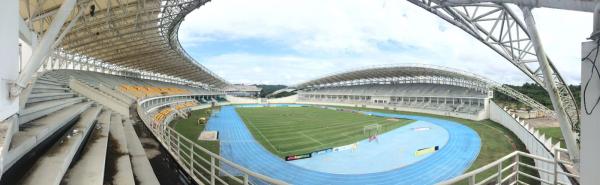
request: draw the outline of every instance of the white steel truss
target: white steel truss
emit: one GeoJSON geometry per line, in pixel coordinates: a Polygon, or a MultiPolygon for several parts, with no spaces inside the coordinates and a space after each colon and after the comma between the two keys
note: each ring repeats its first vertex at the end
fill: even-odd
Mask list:
{"type": "MultiPolygon", "coordinates": [[[[45,56],[62,56],[61,60],[71,60],[77,66],[85,66],[90,63],[101,63],[121,72],[130,72],[147,74],[161,79],[165,77],[172,80],[191,82],[217,88],[229,85],[229,83],[196,62],[182,49],[178,39],[178,28],[185,15],[206,3],[208,1],[186,0],[69,0],[78,4],[70,16],[59,16],[66,19],[66,24],[62,27],[63,31],[55,45],[54,51],[48,52],[45,56]]],[[[47,1],[19,0],[21,4],[20,14],[24,21],[21,25],[21,30],[30,30],[35,33],[41,33],[48,34],[51,23],[55,22],[54,15],[59,13],[58,8],[68,1],[47,1]]],[[[28,34],[22,34],[21,38],[36,48],[35,40],[28,34]]],[[[25,86],[28,80],[24,78],[19,78],[24,82],[16,85],[25,86]]],[[[26,69],[37,69],[36,64],[26,69]]]]}
{"type": "Polygon", "coordinates": [[[561,129],[566,140],[573,161],[577,164],[579,163],[579,148],[575,141],[578,136],[579,130],[579,111],[574,98],[567,84],[550,60],[546,53],[537,53],[543,50],[539,39],[532,38],[532,34],[537,35],[530,10],[531,7],[521,7],[524,11],[526,19],[529,17],[529,21],[522,18],[517,15],[509,5],[502,3],[483,2],[449,3],[447,1],[433,0],[407,0],[410,2],[432,13],[463,30],[493,50],[519,69],[538,84],[545,88],[553,100],[553,104],[561,124],[561,129]],[[528,21],[527,24],[523,21],[528,21]]]}

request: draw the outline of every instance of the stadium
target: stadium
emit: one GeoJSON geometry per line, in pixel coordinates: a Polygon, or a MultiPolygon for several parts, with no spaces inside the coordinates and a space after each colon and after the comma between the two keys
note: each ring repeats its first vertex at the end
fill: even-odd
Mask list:
{"type": "MultiPolygon", "coordinates": [[[[513,65],[548,93],[552,107],[548,107],[522,92],[487,77],[448,66],[402,63],[341,71],[308,80],[260,98],[261,88],[230,83],[193,59],[181,46],[178,35],[179,28],[186,15],[208,2],[193,0],[51,0],[46,1],[12,0],[3,3],[1,27],[0,38],[3,58],[0,76],[5,85],[0,86],[0,184],[306,184],[595,184],[600,163],[596,156],[600,150],[596,143],[599,111],[587,110],[586,96],[599,95],[598,84],[592,83],[590,92],[579,101],[541,47],[530,10],[535,7],[548,7],[600,14],[600,4],[593,1],[575,0],[568,2],[538,1],[408,1],[456,26],[507,60],[506,65],[513,65]],[[500,95],[528,107],[527,114],[509,107],[499,100],[500,95]],[[555,134],[540,129],[535,121],[539,119],[556,121],[555,134]],[[501,30],[495,29],[498,22],[503,25],[501,30]],[[484,24],[487,20],[497,24],[484,24]]],[[[583,43],[583,54],[598,51],[596,40],[583,43]]],[[[591,60],[588,55],[582,69],[595,69],[595,59],[591,60]]],[[[590,39],[599,39],[596,30],[590,39]]]]}

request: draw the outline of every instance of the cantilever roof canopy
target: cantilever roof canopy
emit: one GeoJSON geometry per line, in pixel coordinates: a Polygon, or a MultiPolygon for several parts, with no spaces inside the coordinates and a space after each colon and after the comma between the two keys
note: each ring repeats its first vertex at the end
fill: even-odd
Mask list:
{"type": "Polygon", "coordinates": [[[459,70],[440,66],[419,64],[402,64],[400,65],[373,67],[354,70],[347,71],[328,75],[299,84],[296,87],[300,89],[312,87],[321,85],[354,80],[367,79],[372,79],[396,77],[416,77],[431,76],[453,78],[476,82],[487,85],[493,83],[492,81],[480,76],[459,70]]]}
{"type": "MultiPolygon", "coordinates": [[[[126,69],[131,69],[162,74],[220,87],[228,86],[227,82],[197,63],[181,48],[177,34],[180,23],[189,12],[205,4],[208,0],[76,0],[76,5],[62,29],[67,28],[68,23],[75,18],[78,13],[82,13],[70,31],[64,37],[56,48],[57,52],[66,53],[78,60],[92,60],[114,65],[126,69]]],[[[47,30],[62,4],[70,0],[20,0],[20,14],[30,29],[38,33],[43,33],[47,30]]]]}

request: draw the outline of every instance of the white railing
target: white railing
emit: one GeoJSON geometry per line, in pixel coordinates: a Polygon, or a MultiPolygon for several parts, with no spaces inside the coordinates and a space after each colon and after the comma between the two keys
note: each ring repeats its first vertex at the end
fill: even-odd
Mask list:
{"type": "Polygon", "coordinates": [[[146,126],[161,144],[170,154],[190,177],[198,184],[250,184],[251,179],[253,184],[271,184],[282,185],[287,183],[252,171],[226,159],[206,149],[195,142],[183,136],[167,125],[175,117],[173,112],[165,118],[161,124],[154,120],[147,110],[162,106],[168,106],[168,102],[179,102],[182,98],[166,96],[168,97],[158,97],[146,99],[138,101],[137,108],[138,115],[146,126]],[[235,175],[225,168],[235,169],[240,175],[235,175]]]}
{"type": "MultiPolygon", "coordinates": [[[[230,161],[204,148],[193,141],[183,136],[167,125],[175,118],[175,113],[169,114],[161,124],[152,119],[152,114],[156,108],[169,106],[170,102],[174,103],[181,102],[181,96],[168,96],[166,97],[157,97],[140,100],[137,105],[138,114],[146,126],[189,176],[198,184],[250,184],[250,180],[254,184],[288,184],[284,182],[252,171],[230,161]],[[232,169],[238,173],[233,174],[232,169]]],[[[467,184],[472,185],[491,184],[532,184],[570,185],[572,180],[578,181],[580,176],[562,169],[566,166],[573,166],[563,154],[567,154],[567,150],[555,146],[552,152],[547,152],[554,154],[550,157],[543,155],[531,154],[520,151],[516,151],[506,156],[480,168],[439,184],[467,184]]]]}
{"type": "MultiPolygon", "coordinates": [[[[490,105],[490,119],[500,124],[514,133],[517,137],[526,147],[530,154],[547,158],[553,158],[560,154],[556,151],[560,151],[560,142],[556,142],[537,130],[531,125],[526,123],[516,115],[508,112],[505,108],[501,108],[491,100],[490,105]]],[[[547,171],[552,170],[554,167],[546,163],[535,161],[536,166],[547,171]]],[[[558,169],[561,173],[570,170],[573,172],[577,171],[570,165],[566,165],[565,168],[558,169]]],[[[540,173],[541,178],[549,181],[555,177],[545,173],[540,173]]],[[[559,174],[558,178],[567,182],[568,176],[559,174]]],[[[568,155],[564,155],[560,157],[568,158],[568,155]]]]}
{"type": "MultiPolygon", "coordinates": [[[[476,185],[491,184],[533,184],[566,185],[572,183],[569,181],[564,181],[559,178],[560,175],[565,175],[578,181],[579,175],[563,172],[560,170],[564,164],[572,165],[573,164],[560,159],[560,155],[556,155],[555,158],[546,158],[530,154],[520,151],[516,151],[482,167],[441,183],[439,183],[440,185],[461,184],[476,185]],[[531,165],[532,161],[539,161],[553,166],[553,170],[549,170],[531,165]],[[554,177],[550,179],[544,179],[539,177],[535,174],[531,174],[531,171],[536,171],[540,174],[546,174],[554,177]],[[482,176],[482,174],[488,172],[494,172],[486,176],[482,176]]],[[[557,149],[556,153],[565,153],[568,151],[564,149],[557,149]]]]}

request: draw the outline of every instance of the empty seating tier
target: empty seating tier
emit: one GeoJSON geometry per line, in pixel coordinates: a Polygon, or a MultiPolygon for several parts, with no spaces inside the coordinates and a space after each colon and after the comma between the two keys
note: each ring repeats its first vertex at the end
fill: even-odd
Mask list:
{"type": "Polygon", "coordinates": [[[477,114],[484,109],[487,94],[480,91],[464,87],[442,84],[410,83],[408,84],[375,84],[328,87],[299,91],[299,101],[318,102],[323,102],[377,105],[391,107],[406,107],[447,112],[454,112],[470,114],[477,114]]]}

